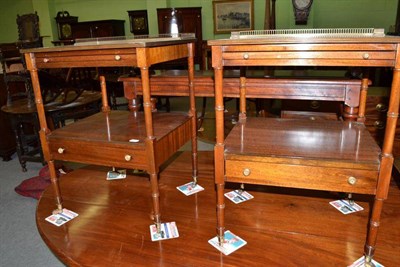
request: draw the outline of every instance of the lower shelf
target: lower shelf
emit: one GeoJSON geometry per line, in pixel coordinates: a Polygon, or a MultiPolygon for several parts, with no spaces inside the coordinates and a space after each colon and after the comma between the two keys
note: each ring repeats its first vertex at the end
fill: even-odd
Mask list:
{"type": "MultiPolygon", "coordinates": [[[[139,113],[135,117],[132,112],[124,111],[113,111],[109,113],[99,113],[92,116],[51,132],[48,138],[51,154],[54,159],[84,163],[147,170],[148,166],[148,154],[146,142],[149,142],[146,137],[146,127],[143,113],[139,113]]],[[[154,152],[157,164],[161,164],[165,161],[192,137],[191,117],[185,113],[153,113],[154,143],[154,152]]]]}
{"type": "Polygon", "coordinates": [[[370,194],[375,194],[380,162],[380,150],[362,123],[335,121],[316,121],[297,119],[253,118],[248,118],[244,121],[238,123],[230,133],[225,141],[225,169],[226,179],[229,181],[299,188],[370,194]]]}

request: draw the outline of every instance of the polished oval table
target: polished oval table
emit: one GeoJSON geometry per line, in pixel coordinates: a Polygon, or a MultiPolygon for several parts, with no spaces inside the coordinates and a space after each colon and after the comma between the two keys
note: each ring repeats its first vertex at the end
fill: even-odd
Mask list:
{"type": "MultiPolygon", "coordinates": [[[[160,203],[164,213],[163,222],[176,221],[180,238],[152,242],[149,233],[151,210],[150,186],[146,175],[130,171],[127,179],[106,181],[107,168],[90,166],[76,170],[59,178],[65,207],[80,214],[75,219],[59,227],[44,221],[54,208],[54,195],[51,186],[45,191],[38,203],[36,218],[38,229],[43,239],[53,253],[66,264],[70,266],[311,266],[347,266],[363,254],[362,245],[366,230],[365,226],[368,219],[370,196],[355,195],[354,199],[365,210],[345,216],[328,204],[337,198],[337,194],[320,191],[287,189],[259,186],[246,186],[247,191],[254,196],[252,200],[239,204],[227,201],[228,212],[226,216],[229,229],[247,241],[247,245],[227,257],[208,244],[208,240],[215,236],[215,195],[213,175],[213,153],[209,151],[199,151],[199,184],[206,189],[192,196],[185,196],[175,188],[187,182],[191,174],[191,159],[190,152],[183,152],[169,162],[161,172],[160,183],[161,198],[160,203]]],[[[389,193],[389,197],[384,207],[385,219],[381,226],[375,260],[387,266],[395,266],[400,260],[400,241],[398,213],[400,206],[400,190],[393,181],[389,193]]],[[[236,185],[228,184],[227,191],[237,189],[236,185]]]]}

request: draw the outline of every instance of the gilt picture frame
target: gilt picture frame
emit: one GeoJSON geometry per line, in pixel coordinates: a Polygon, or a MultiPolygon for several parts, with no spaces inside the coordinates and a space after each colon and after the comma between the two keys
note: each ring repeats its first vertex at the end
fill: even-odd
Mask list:
{"type": "Polygon", "coordinates": [[[216,34],[229,33],[233,31],[237,31],[254,30],[254,4],[253,0],[214,0],[213,5],[214,33],[216,34]]]}

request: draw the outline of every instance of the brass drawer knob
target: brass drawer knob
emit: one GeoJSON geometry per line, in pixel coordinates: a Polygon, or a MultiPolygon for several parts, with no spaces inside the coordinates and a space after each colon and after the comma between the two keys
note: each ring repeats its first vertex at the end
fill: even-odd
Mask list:
{"type": "Polygon", "coordinates": [[[382,121],[378,121],[380,120],[374,122],[374,127],[377,129],[384,129],[385,127],[385,123],[382,121]]]}
{"type": "Polygon", "coordinates": [[[249,59],[249,54],[248,53],[244,53],[243,55],[243,59],[249,59]]]}
{"type": "Polygon", "coordinates": [[[57,150],[59,154],[63,154],[65,150],[64,148],[60,147],[61,148],[57,148],[59,149],[57,150]]]}
{"type": "Polygon", "coordinates": [[[364,58],[362,59],[369,59],[370,55],[368,53],[364,53],[362,57],[364,58]]]}
{"type": "Polygon", "coordinates": [[[126,156],[124,157],[126,161],[130,161],[132,158],[132,156],[127,154],[128,155],[124,155],[126,156]]]}
{"type": "Polygon", "coordinates": [[[49,58],[44,58],[43,61],[44,63],[48,63],[50,61],[49,58]]]}
{"type": "Polygon", "coordinates": [[[380,103],[376,105],[376,110],[380,112],[384,112],[387,111],[387,105],[383,104],[384,103],[380,103]]]}
{"type": "Polygon", "coordinates": [[[319,102],[315,100],[314,100],[310,102],[310,108],[315,109],[321,108],[320,107],[320,102],[319,102]]]}
{"type": "Polygon", "coordinates": [[[121,56],[119,55],[115,55],[115,60],[117,61],[121,60],[121,56]]]}
{"type": "Polygon", "coordinates": [[[348,183],[351,185],[355,185],[357,181],[357,179],[355,177],[351,176],[348,178],[348,183]]]}
{"type": "Polygon", "coordinates": [[[245,168],[243,171],[243,175],[245,176],[249,176],[251,174],[251,170],[249,168],[245,168]]]}

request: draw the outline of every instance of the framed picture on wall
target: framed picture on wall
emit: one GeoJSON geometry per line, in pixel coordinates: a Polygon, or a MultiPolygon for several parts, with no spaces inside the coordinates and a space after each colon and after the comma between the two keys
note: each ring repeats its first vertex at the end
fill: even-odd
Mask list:
{"type": "Polygon", "coordinates": [[[254,26],[253,9],[253,0],[214,0],[213,3],[214,32],[216,34],[225,33],[229,33],[233,31],[253,30],[254,26]]]}
{"type": "Polygon", "coordinates": [[[136,10],[134,11],[128,11],[129,18],[130,22],[130,32],[136,35],[145,35],[149,34],[148,25],[148,23],[147,10],[136,10]]]}

